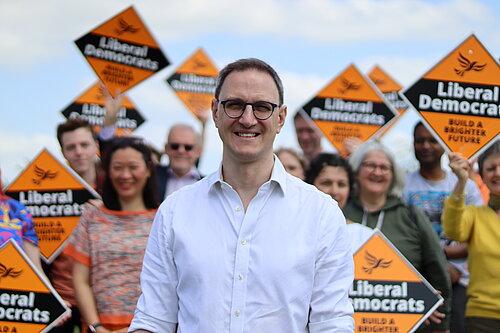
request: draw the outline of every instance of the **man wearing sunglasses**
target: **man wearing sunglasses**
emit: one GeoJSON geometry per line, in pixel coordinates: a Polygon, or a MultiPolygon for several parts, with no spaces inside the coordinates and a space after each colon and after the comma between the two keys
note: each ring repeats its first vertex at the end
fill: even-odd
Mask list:
{"type": "Polygon", "coordinates": [[[330,197],[287,173],[273,153],[273,144],[285,121],[287,108],[283,103],[283,90],[281,81],[274,69],[259,59],[241,59],[226,66],[219,74],[212,106],[212,116],[223,144],[223,154],[220,168],[197,183],[183,188],[169,196],[158,210],[150,235],[141,274],[142,293],[129,332],[214,332],[264,333],[353,332],[352,306],[348,298],[348,291],[353,281],[353,261],[343,216],[336,202],[330,197]]]}
{"type": "Polygon", "coordinates": [[[194,183],[202,178],[196,167],[196,161],[200,158],[201,152],[201,139],[199,135],[191,126],[183,124],[176,124],[170,129],[165,147],[165,151],[169,158],[169,163],[168,167],[159,165],[156,170],[159,190],[159,194],[162,199],[179,189],[183,187],[194,183]]]}

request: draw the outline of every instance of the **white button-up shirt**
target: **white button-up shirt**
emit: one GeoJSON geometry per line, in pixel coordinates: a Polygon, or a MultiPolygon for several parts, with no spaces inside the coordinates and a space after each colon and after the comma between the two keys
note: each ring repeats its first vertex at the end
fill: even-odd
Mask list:
{"type": "Polygon", "coordinates": [[[352,306],[348,298],[348,292],[353,280],[353,260],[344,218],[335,200],[287,173],[276,157],[271,179],[262,185],[245,212],[239,195],[229,184],[223,181],[220,169],[197,183],[183,188],[170,195],[158,210],[148,241],[141,277],[142,293],[129,332],[140,329],[161,333],[175,332],[176,323],[178,332],[222,333],[258,333],[353,332],[352,306]]]}

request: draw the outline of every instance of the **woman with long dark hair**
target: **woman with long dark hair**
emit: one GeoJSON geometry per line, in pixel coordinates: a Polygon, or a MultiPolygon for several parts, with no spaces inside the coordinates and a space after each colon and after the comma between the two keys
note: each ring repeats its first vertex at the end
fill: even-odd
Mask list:
{"type": "Polygon", "coordinates": [[[141,139],[134,137],[113,139],[103,157],[102,164],[105,175],[102,190],[103,207],[91,207],[84,212],[65,252],[74,259],[73,277],[77,302],[85,322],[91,332],[105,333],[110,332],[126,332],[133,317],[136,302],[140,294],[139,277],[148,236],[159,202],[157,194],[156,178],[150,150],[141,139]]]}

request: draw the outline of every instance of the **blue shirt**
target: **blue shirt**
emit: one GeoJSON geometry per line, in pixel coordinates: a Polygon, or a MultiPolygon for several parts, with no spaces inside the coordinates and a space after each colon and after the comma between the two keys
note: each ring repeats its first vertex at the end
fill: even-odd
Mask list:
{"type": "Polygon", "coordinates": [[[14,199],[8,198],[9,199],[0,201],[0,246],[10,239],[15,240],[23,248],[23,241],[29,241],[38,247],[38,239],[35,232],[33,219],[31,215],[23,204],[14,199]]]}

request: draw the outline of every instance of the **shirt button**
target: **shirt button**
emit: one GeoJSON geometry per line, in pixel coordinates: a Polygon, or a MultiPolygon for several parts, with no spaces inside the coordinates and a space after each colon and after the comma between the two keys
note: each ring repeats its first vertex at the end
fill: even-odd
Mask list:
{"type": "Polygon", "coordinates": [[[240,310],[239,312],[238,310],[234,312],[234,314],[237,318],[238,317],[241,315],[240,310]]]}
{"type": "Polygon", "coordinates": [[[238,274],[238,278],[239,280],[243,280],[243,278],[244,278],[242,274],[238,274]]]}
{"type": "Polygon", "coordinates": [[[247,240],[243,239],[242,241],[241,239],[241,244],[244,245],[248,244],[247,243],[247,240]]]}
{"type": "Polygon", "coordinates": [[[239,206],[236,206],[235,209],[235,211],[239,212],[241,209],[239,206]]]}

